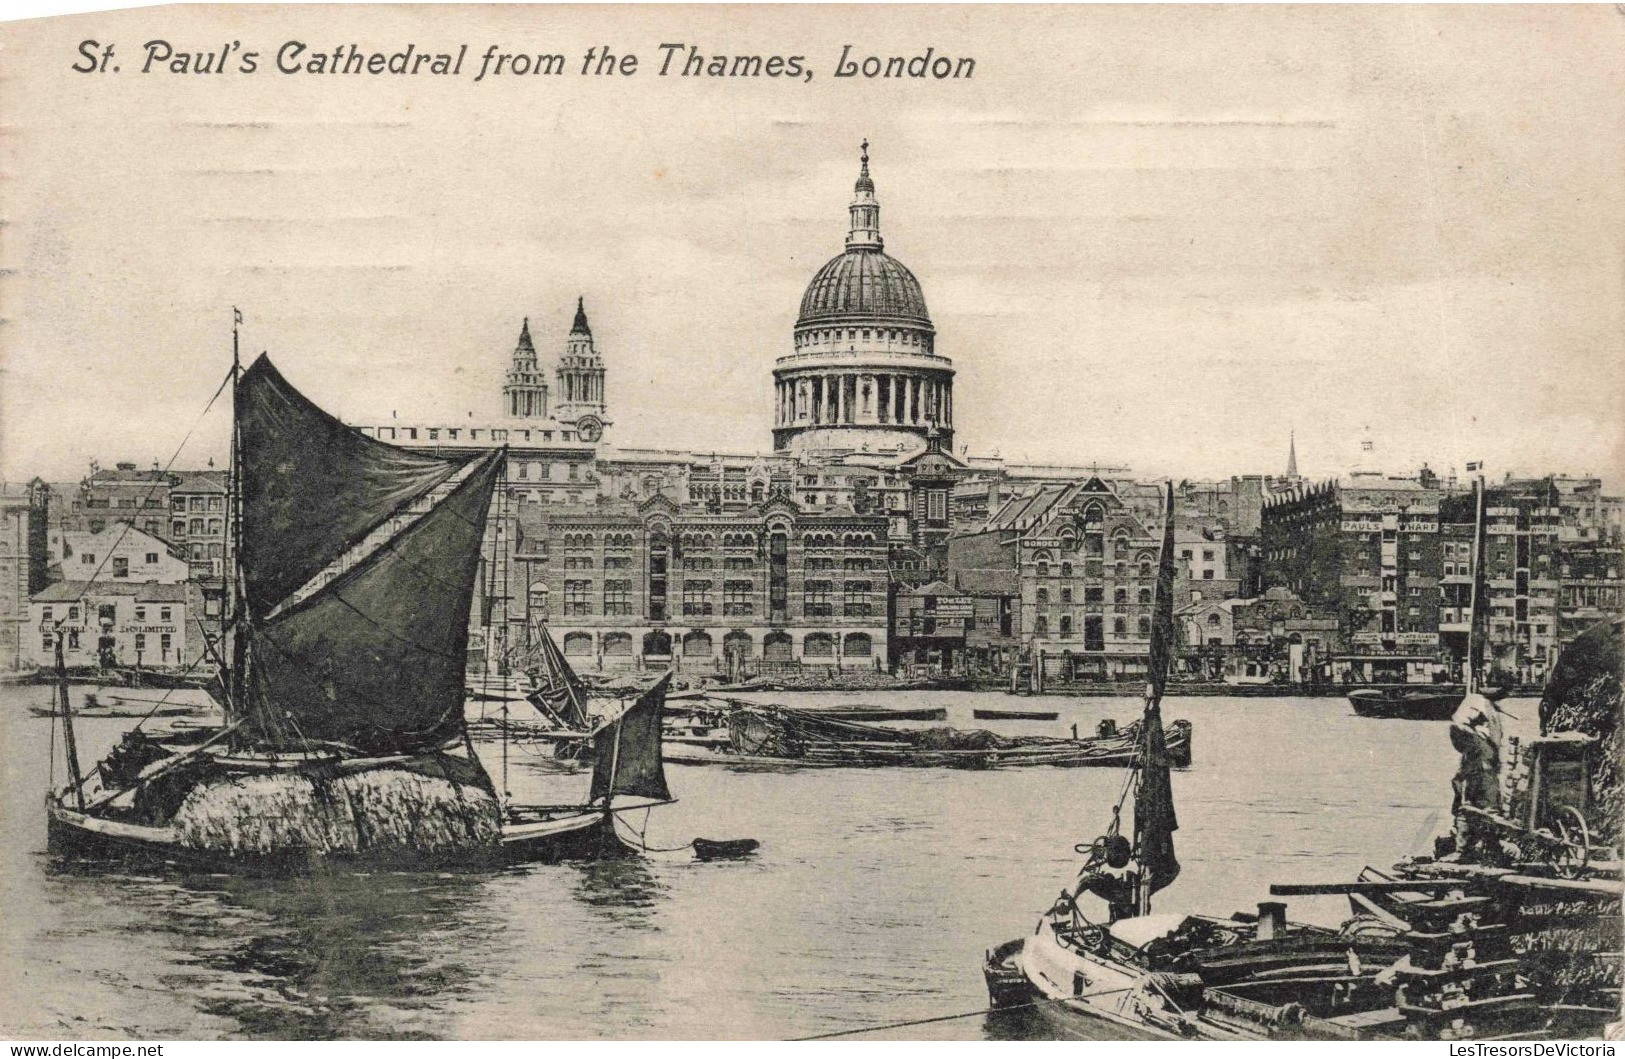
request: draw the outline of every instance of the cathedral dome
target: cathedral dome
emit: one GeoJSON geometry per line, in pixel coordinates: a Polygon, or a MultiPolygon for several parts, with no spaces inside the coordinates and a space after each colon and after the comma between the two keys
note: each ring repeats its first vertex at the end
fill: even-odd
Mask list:
{"type": "Polygon", "coordinates": [[[809,284],[801,302],[797,327],[850,321],[856,318],[892,320],[918,327],[931,328],[931,321],[919,282],[908,268],[879,249],[865,247],[849,249],[820,268],[809,284]]]}

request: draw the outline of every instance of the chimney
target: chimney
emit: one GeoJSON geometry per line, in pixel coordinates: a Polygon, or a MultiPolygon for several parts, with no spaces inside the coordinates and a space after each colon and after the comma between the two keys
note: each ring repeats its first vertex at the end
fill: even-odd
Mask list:
{"type": "Polygon", "coordinates": [[[1259,902],[1256,932],[1256,940],[1267,941],[1284,935],[1286,924],[1286,903],[1269,901],[1259,902]]]}

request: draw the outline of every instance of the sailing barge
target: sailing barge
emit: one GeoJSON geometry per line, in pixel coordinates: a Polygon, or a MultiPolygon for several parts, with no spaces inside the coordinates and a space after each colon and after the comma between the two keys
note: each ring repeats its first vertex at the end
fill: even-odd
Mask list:
{"type": "Polygon", "coordinates": [[[244,372],[233,363],[234,405],[230,611],[222,725],[173,735],[151,735],[138,727],[88,774],[80,771],[66,680],[61,681],[59,712],[70,782],[47,797],[49,850],[62,858],[227,871],[299,871],[330,861],[406,867],[476,867],[535,860],[626,855],[636,851],[616,833],[616,814],[671,802],[660,760],[660,717],[668,676],[594,733],[600,750],[587,800],[574,805],[516,806],[498,792],[474,750],[463,716],[469,616],[487,518],[506,452],[429,456],[388,446],[342,424],[305,398],[262,356],[244,372]]]}

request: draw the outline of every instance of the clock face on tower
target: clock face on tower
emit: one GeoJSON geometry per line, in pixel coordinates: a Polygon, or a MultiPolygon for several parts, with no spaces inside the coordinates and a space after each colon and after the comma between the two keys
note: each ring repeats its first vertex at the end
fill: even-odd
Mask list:
{"type": "Polygon", "coordinates": [[[601,421],[593,416],[585,416],[577,421],[576,426],[577,435],[582,441],[591,442],[597,442],[602,437],[603,427],[601,421]]]}

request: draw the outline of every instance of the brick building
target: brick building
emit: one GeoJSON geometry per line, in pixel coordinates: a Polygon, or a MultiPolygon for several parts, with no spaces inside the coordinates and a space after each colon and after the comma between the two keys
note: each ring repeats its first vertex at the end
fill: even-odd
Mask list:
{"type": "Polygon", "coordinates": [[[494,650],[521,650],[543,621],[578,668],[615,669],[668,665],[720,674],[740,665],[751,672],[799,664],[872,669],[886,661],[888,646],[886,517],[843,509],[804,512],[793,500],[777,495],[735,512],[718,512],[658,495],[641,501],[608,500],[575,508],[522,506],[518,513],[513,575],[504,610],[494,622],[504,640],[494,650]]]}

